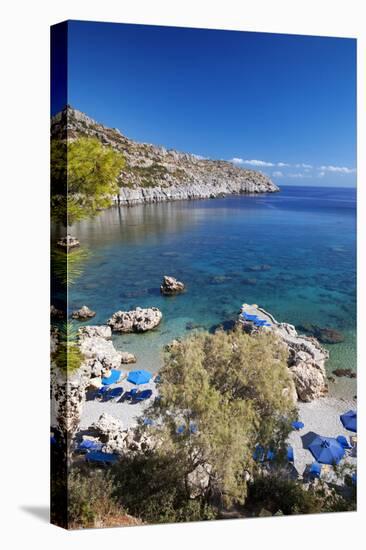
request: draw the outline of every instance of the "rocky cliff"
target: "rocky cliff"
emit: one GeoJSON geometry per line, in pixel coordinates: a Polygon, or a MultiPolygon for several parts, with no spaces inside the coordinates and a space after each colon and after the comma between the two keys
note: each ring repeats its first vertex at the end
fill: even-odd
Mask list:
{"type": "Polygon", "coordinates": [[[143,203],[153,203],[162,201],[213,198],[233,194],[277,192],[279,188],[265,175],[257,171],[238,168],[228,161],[203,159],[192,154],[184,153],[149,144],[136,142],[124,136],[118,129],[105,127],[79,111],[68,106],[51,119],[51,137],[59,140],[66,136],[69,140],[84,136],[96,137],[104,144],[110,146],[124,154],[125,166],[119,177],[120,191],[114,200],[122,205],[133,205],[143,203]]]}

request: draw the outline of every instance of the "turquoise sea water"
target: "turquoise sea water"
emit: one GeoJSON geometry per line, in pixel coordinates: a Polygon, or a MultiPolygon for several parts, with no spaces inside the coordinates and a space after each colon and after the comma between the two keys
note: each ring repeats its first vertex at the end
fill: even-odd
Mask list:
{"type": "MultiPolygon", "coordinates": [[[[138,364],[156,372],[160,365],[162,346],[174,338],[190,333],[189,323],[207,329],[235,318],[242,302],[257,303],[269,311],[279,320],[296,324],[311,323],[340,330],[346,338],[343,343],[327,346],[330,351],[329,371],[338,367],[356,369],[356,194],[354,189],[302,187],[283,187],[280,193],[254,196],[227,197],[213,200],[174,202],[107,210],[97,218],[76,224],[72,231],[92,252],[83,274],[72,287],[69,294],[69,308],[74,309],[86,304],[98,313],[93,323],[104,323],[114,311],[156,305],[163,313],[163,322],[156,330],[146,334],[114,336],[115,346],[137,354],[138,364]],[[175,276],[187,285],[187,293],[174,297],[160,296],[159,287],[164,274],[175,276]]],[[[336,394],[345,388],[354,393],[355,384],[353,380],[340,379],[333,390],[336,394]]]]}

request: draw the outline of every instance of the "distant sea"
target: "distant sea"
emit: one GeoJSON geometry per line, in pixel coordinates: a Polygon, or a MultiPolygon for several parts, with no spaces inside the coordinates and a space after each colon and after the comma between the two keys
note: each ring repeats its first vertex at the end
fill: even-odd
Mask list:
{"type": "MultiPolygon", "coordinates": [[[[94,219],[81,222],[73,227],[72,233],[92,252],[82,275],[70,289],[68,306],[73,309],[85,304],[98,313],[91,323],[103,324],[114,311],[156,305],[163,313],[163,321],[157,329],[146,334],[114,336],[115,347],[136,353],[139,365],[154,372],[160,368],[162,346],[174,338],[191,334],[192,328],[212,330],[217,325],[235,319],[242,302],[256,303],[268,310],[280,321],[286,321],[296,326],[308,323],[340,330],[345,338],[344,342],[326,346],[331,353],[327,367],[329,372],[337,368],[356,369],[356,190],[343,188],[283,187],[279,193],[206,200],[183,201],[109,209],[94,219]],[[174,297],[160,296],[159,287],[164,274],[175,276],[187,285],[187,293],[174,297]]],[[[335,385],[331,384],[331,394],[355,395],[355,381],[339,377],[335,385]]]]}

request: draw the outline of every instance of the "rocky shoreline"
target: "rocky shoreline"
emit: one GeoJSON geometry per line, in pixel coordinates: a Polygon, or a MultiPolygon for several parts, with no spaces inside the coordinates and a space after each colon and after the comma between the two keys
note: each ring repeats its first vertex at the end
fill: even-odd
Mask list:
{"type": "MultiPolygon", "coordinates": [[[[113,369],[121,370],[121,379],[110,388],[120,388],[123,393],[130,392],[134,385],[129,382],[123,369],[125,365],[136,361],[136,356],[125,350],[117,350],[112,341],[112,331],[133,330],[133,322],[147,322],[149,331],[161,316],[157,308],[145,309],[138,308],[131,312],[117,312],[110,318],[117,321],[117,327],[109,320],[107,325],[81,326],[78,331],[78,345],[83,356],[82,366],[75,372],[68,375],[62,373],[54,366],[52,370],[52,428],[66,440],[69,451],[72,455],[76,447],[83,441],[99,444],[103,452],[112,454],[117,457],[135,455],[159,445],[159,438],[151,437],[149,430],[141,429],[145,423],[146,410],[154,399],[158,397],[158,378],[154,377],[143,387],[151,392],[151,397],[148,401],[132,404],[116,400],[106,401],[95,398],[96,392],[101,386],[101,378],[109,375],[113,369]]],[[[273,331],[289,350],[288,366],[292,375],[293,387],[289,389],[298,409],[299,419],[304,422],[307,431],[312,430],[316,433],[335,437],[341,434],[346,436],[347,432],[340,424],[339,415],[349,408],[356,408],[356,402],[327,396],[327,382],[325,363],[329,356],[328,351],[323,348],[315,338],[298,334],[292,325],[278,322],[272,315],[256,305],[243,304],[239,322],[250,335],[263,330],[273,331]],[[266,326],[258,327],[251,321],[243,318],[243,314],[256,315],[267,322],[266,326]]],[[[295,452],[294,470],[301,479],[313,459],[304,446],[300,433],[292,431],[288,439],[295,452]]],[[[51,339],[53,353],[58,348],[58,331],[53,329],[51,339]]],[[[356,449],[354,454],[347,459],[347,463],[356,466],[356,449]]],[[[337,482],[333,475],[332,482],[337,482]]]]}

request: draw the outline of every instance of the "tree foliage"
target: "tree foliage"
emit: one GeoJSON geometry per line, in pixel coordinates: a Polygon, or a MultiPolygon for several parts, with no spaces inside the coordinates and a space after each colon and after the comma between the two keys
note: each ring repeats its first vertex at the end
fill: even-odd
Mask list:
{"type": "Polygon", "coordinates": [[[209,465],[210,471],[209,491],[225,505],[230,505],[233,501],[244,502],[246,494],[246,483],[245,471],[251,472],[254,466],[252,456],[256,443],[278,447],[283,446],[296,412],[288,390],[292,383],[286,363],[287,353],[281,343],[271,334],[261,334],[255,337],[247,335],[239,329],[229,333],[220,331],[212,335],[205,333],[198,334],[171,346],[167,352],[161,374],[162,382],[160,388],[161,397],[154,411],[157,418],[164,419],[164,449],[178,449],[183,471],[186,477],[200,465],[209,465]],[[196,433],[192,433],[192,425],[197,427],[196,433]]]}
{"type": "Polygon", "coordinates": [[[74,284],[79,277],[84,273],[84,266],[87,261],[92,255],[90,251],[87,247],[81,247],[68,251],[54,247],[53,246],[51,253],[51,272],[52,276],[56,277],[59,282],[62,286],[67,287],[74,284]]]}
{"type": "Polygon", "coordinates": [[[124,160],[122,154],[109,147],[103,146],[97,138],[91,137],[83,137],[76,140],[66,142],[54,139],[51,144],[51,171],[52,193],[52,214],[55,219],[65,225],[71,225],[76,221],[95,214],[99,210],[110,206],[112,195],[118,193],[117,178],[124,165],[124,160]]]}
{"type": "Polygon", "coordinates": [[[53,354],[52,359],[57,368],[65,374],[70,374],[79,369],[84,359],[83,355],[78,344],[77,337],[77,331],[73,322],[70,321],[63,324],[59,329],[59,336],[55,353],[53,354]]]}

